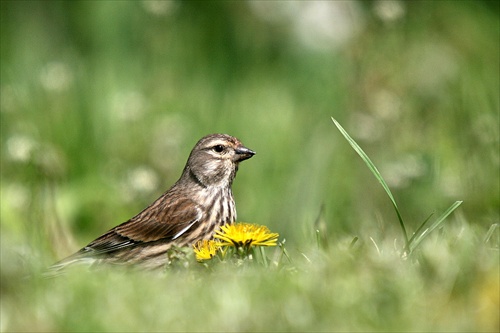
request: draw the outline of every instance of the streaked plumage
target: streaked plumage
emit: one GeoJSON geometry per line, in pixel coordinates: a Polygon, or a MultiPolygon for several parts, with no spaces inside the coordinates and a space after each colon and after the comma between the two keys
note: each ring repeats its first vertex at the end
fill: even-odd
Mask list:
{"type": "Polygon", "coordinates": [[[193,149],[180,178],[172,187],[148,207],[131,219],[113,228],[74,254],[50,267],[53,272],[75,263],[105,263],[129,265],[138,265],[144,268],[155,268],[162,267],[168,262],[167,251],[174,245],[178,247],[188,246],[201,239],[211,239],[216,228],[227,223],[233,223],[237,216],[231,186],[238,169],[238,163],[251,157],[256,153],[246,147],[236,138],[223,134],[211,134],[200,139],[193,149]]]}

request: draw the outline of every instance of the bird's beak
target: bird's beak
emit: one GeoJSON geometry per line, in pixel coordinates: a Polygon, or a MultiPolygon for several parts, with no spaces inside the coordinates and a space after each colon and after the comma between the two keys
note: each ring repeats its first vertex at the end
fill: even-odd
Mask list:
{"type": "Polygon", "coordinates": [[[242,146],[235,148],[235,153],[234,160],[235,162],[239,162],[250,158],[254,155],[255,155],[255,152],[243,146],[242,146]]]}

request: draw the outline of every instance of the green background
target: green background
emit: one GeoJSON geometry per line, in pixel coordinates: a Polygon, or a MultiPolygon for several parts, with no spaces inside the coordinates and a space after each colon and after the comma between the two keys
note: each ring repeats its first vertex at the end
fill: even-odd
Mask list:
{"type": "Polygon", "coordinates": [[[498,330],[498,306],[498,227],[500,203],[499,100],[499,7],[496,1],[416,1],[286,2],[232,1],[209,2],[95,1],[1,1],[1,187],[2,331],[109,331],[370,330],[498,330]],[[190,151],[200,137],[216,131],[234,135],[258,154],[242,163],[233,187],[240,221],[266,225],[284,239],[292,260],[275,271],[223,267],[209,274],[197,268],[172,272],[153,278],[139,274],[76,274],[54,281],[22,278],[77,250],[107,230],[136,214],[177,180],[190,151]],[[395,213],[384,191],[332,123],[333,115],[373,160],[393,192],[410,234],[433,212],[439,214],[457,200],[465,201],[433,238],[424,242],[420,257],[405,261],[398,258],[403,242],[395,213]],[[356,237],[360,238],[354,250],[347,245],[356,237]],[[320,230],[321,246],[317,247],[316,230],[320,230]]]}

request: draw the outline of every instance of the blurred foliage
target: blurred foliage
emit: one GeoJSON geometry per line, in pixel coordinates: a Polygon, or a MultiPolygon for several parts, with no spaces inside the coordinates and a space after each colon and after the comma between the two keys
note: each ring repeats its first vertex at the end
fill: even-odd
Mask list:
{"type": "MultiPolygon", "coordinates": [[[[486,285],[496,278],[489,255],[498,258],[498,251],[483,251],[480,239],[500,219],[499,14],[498,1],[334,1],[330,2],[198,1],[1,1],[0,93],[1,167],[2,330],[205,330],[289,330],[331,330],[439,329],[474,330],[481,320],[467,319],[486,285]],[[238,137],[258,155],[242,164],[234,186],[239,220],[266,225],[287,239],[287,248],[298,256],[315,243],[315,229],[320,228],[322,237],[331,247],[299,275],[265,275],[238,286],[239,278],[202,277],[215,284],[203,295],[198,278],[188,279],[192,294],[177,285],[186,282],[185,276],[156,281],[164,286],[148,285],[149,278],[132,277],[130,289],[120,296],[112,293],[114,285],[127,286],[128,278],[114,275],[103,277],[105,283],[81,275],[50,286],[50,282],[30,283],[25,288],[16,281],[28,270],[43,267],[83,246],[101,233],[136,214],[176,181],[194,143],[203,135],[220,131],[238,137]],[[392,243],[397,236],[398,221],[383,190],[331,123],[334,115],[377,165],[394,194],[411,233],[432,211],[442,211],[456,200],[464,200],[458,216],[444,224],[453,230],[443,240],[445,253],[430,264],[411,265],[390,261],[391,255],[372,258],[374,249],[368,246],[356,261],[335,246],[345,238],[361,237],[361,244],[392,243]],[[210,302],[218,302],[218,314],[226,314],[224,326],[202,314],[199,321],[187,322],[189,308],[198,313],[212,309],[210,302]],[[134,316],[124,304],[139,304],[168,287],[163,299],[155,299],[134,316]],[[427,323],[422,323],[427,297],[433,298],[429,310],[442,309],[427,323]],[[443,284],[426,278],[428,271],[442,270],[443,284]],[[242,320],[235,319],[230,303],[221,303],[235,293],[240,300],[232,300],[242,320]],[[439,260],[455,262],[459,267],[439,268],[439,260]],[[469,256],[474,253],[486,257],[484,267],[469,256]],[[278,319],[268,317],[284,308],[280,304],[288,306],[278,319]],[[390,321],[382,321],[396,312],[400,305],[403,310],[390,321]],[[253,318],[266,317],[263,327],[253,318]],[[392,284],[395,273],[404,277],[392,284]],[[144,294],[133,293],[144,286],[144,294]]],[[[498,227],[493,239],[498,247],[498,227]]]]}

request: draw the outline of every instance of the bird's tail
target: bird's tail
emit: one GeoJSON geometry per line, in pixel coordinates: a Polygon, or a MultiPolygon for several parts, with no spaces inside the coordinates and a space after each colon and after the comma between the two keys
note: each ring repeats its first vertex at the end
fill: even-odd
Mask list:
{"type": "Polygon", "coordinates": [[[59,276],[65,273],[68,268],[72,267],[76,268],[77,267],[90,267],[96,264],[97,259],[89,256],[80,251],[63,259],[55,263],[46,269],[47,270],[41,274],[46,278],[51,278],[59,276]]]}

